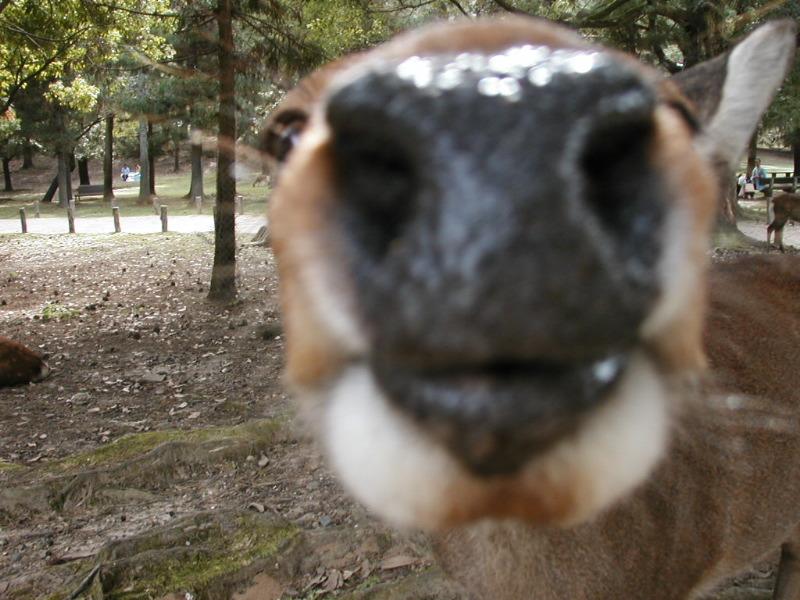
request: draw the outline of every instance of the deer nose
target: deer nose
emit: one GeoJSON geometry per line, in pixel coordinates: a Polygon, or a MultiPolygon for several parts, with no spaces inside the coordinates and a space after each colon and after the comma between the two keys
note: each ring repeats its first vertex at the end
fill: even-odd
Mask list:
{"type": "Polygon", "coordinates": [[[605,398],[638,340],[639,327],[659,292],[657,270],[665,203],[658,193],[660,176],[648,157],[654,129],[655,92],[630,66],[593,51],[565,51],[526,46],[491,55],[473,54],[431,58],[412,58],[398,64],[383,65],[341,85],[330,97],[326,108],[336,184],[335,219],[345,244],[361,314],[371,339],[371,366],[391,401],[448,443],[471,467],[481,472],[513,470],[525,456],[565,434],[585,413],[605,398]],[[608,381],[592,377],[595,367],[613,359],[619,367],[608,381]]]}

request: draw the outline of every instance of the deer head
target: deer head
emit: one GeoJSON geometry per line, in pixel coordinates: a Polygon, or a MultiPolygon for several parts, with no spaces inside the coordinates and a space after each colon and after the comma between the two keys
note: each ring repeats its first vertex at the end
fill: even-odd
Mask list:
{"type": "Polygon", "coordinates": [[[793,24],[779,21],[760,28],[726,56],[696,69],[716,69],[715,75],[670,80],[621,53],[588,44],[568,31],[543,21],[518,18],[438,25],[399,37],[394,42],[311,75],[276,112],[268,129],[281,141],[272,158],[284,165],[271,210],[274,249],[279,261],[288,350],[288,378],[313,415],[328,455],[346,485],[363,502],[395,523],[437,528],[483,518],[518,517],[534,523],[568,523],[591,516],[644,480],[667,446],[671,413],[680,407],[676,382],[705,366],[701,346],[706,238],[717,207],[716,167],[734,165],[788,67],[794,44],[793,24]]]}

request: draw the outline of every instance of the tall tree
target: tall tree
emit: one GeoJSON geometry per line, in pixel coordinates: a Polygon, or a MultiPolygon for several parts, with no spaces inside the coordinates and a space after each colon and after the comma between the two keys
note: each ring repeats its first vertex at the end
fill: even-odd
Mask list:
{"type": "Polygon", "coordinates": [[[246,0],[217,0],[214,10],[209,12],[199,3],[187,2],[183,16],[184,27],[188,30],[201,30],[210,19],[216,24],[215,47],[217,60],[213,77],[218,91],[217,172],[217,196],[215,212],[215,252],[209,298],[221,301],[230,301],[236,297],[235,236],[234,201],[235,193],[236,145],[242,132],[237,126],[237,87],[239,81],[260,79],[263,83],[278,72],[292,73],[319,63],[325,56],[317,46],[304,40],[305,30],[301,25],[302,11],[294,1],[271,0],[267,2],[254,3],[246,0]]]}
{"type": "Polygon", "coordinates": [[[138,204],[143,205],[152,203],[151,182],[151,171],[149,133],[150,125],[147,116],[139,116],[139,168],[140,172],[139,187],[138,204]]]}
{"type": "Polygon", "coordinates": [[[111,113],[105,116],[104,150],[103,155],[103,198],[105,202],[112,202],[114,198],[113,185],[113,173],[114,121],[115,114],[111,113]]]}
{"type": "Polygon", "coordinates": [[[236,298],[235,223],[235,215],[234,204],[236,189],[234,174],[236,159],[235,141],[236,137],[235,70],[234,66],[235,54],[233,35],[233,0],[218,0],[216,18],[219,30],[218,47],[219,75],[219,95],[217,197],[215,212],[215,250],[209,298],[213,300],[228,302],[236,298]]]}

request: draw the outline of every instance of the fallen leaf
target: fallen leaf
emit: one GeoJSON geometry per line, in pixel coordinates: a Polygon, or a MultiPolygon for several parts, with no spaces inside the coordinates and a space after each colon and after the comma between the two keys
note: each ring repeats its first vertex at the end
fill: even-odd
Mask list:
{"type": "Polygon", "coordinates": [[[417,558],[405,555],[398,555],[382,560],[380,568],[383,570],[391,570],[410,566],[417,563],[417,558]]]}
{"type": "Polygon", "coordinates": [[[343,586],[344,581],[342,573],[336,569],[332,569],[329,573],[325,584],[323,590],[327,592],[331,592],[338,589],[343,586]]]}

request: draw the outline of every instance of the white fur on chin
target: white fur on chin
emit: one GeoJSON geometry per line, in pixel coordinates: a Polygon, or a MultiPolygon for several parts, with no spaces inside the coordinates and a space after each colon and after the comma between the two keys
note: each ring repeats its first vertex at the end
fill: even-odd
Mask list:
{"type": "MultiPolygon", "coordinates": [[[[457,489],[461,506],[473,494],[478,503],[485,487],[492,483],[470,473],[442,446],[431,439],[389,403],[366,366],[354,366],[345,371],[335,384],[324,404],[325,415],[322,428],[326,449],[335,469],[351,492],[369,508],[395,525],[437,529],[444,525],[453,505],[452,490],[457,489]]],[[[546,498],[550,490],[572,490],[579,502],[565,520],[570,523],[586,519],[607,507],[645,479],[665,450],[668,429],[666,388],[649,360],[640,354],[633,360],[613,396],[595,410],[577,431],[540,456],[535,457],[522,470],[518,478],[521,496],[546,498]]]]}

